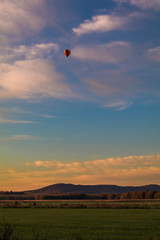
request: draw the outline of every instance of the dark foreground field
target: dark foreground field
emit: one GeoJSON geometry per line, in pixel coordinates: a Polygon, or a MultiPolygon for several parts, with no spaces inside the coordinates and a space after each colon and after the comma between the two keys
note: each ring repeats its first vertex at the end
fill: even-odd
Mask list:
{"type": "MultiPolygon", "coordinates": [[[[46,237],[47,240],[117,240],[160,240],[160,209],[88,209],[50,208],[0,208],[0,219],[6,218],[4,219],[12,224],[16,226],[18,236],[22,239],[28,238],[33,239],[32,230],[33,229],[43,237],[46,237]]],[[[37,240],[36,238],[33,240],[37,240]]]]}

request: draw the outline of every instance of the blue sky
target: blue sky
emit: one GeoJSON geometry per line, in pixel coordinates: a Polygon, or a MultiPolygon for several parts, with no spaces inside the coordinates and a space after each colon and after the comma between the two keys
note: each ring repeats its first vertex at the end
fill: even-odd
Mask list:
{"type": "Polygon", "coordinates": [[[57,0],[27,0],[0,0],[0,127],[0,178],[2,190],[23,190],[32,189],[59,182],[82,184],[142,185],[151,183],[160,184],[160,150],[160,61],[160,16],[160,0],[95,0],[91,1],[57,0]],[[67,59],[63,53],[66,48],[71,49],[71,54],[67,59]]]}

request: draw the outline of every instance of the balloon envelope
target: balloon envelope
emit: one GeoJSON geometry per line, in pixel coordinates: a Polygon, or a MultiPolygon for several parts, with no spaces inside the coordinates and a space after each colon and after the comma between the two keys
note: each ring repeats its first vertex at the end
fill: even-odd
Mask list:
{"type": "Polygon", "coordinates": [[[68,49],[64,50],[64,53],[67,58],[71,53],[72,52],[68,49]]]}

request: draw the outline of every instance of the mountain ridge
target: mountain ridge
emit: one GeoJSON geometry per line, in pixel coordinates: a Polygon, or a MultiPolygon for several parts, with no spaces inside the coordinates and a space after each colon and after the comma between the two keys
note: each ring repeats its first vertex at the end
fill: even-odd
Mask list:
{"type": "Polygon", "coordinates": [[[106,193],[109,194],[118,193],[122,193],[138,191],[160,191],[160,185],[154,184],[145,185],[141,186],[128,186],[108,185],[103,185],[105,184],[97,185],[77,185],[69,183],[68,184],[62,183],[57,183],[55,184],[54,184],[44,187],[38,189],[25,191],[25,193],[30,194],[66,194],[75,193],[94,194],[106,193]]]}

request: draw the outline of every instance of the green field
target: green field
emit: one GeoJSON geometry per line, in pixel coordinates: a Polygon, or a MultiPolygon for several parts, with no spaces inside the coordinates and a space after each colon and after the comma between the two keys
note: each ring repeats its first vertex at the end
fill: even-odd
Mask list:
{"type": "Polygon", "coordinates": [[[26,237],[30,238],[32,235],[32,227],[37,232],[41,233],[41,236],[46,236],[47,240],[53,239],[58,240],[102,240],[123,240],[127,239],[132,240],[141,240],[139,239],[148,240],[155,240],[160,239],[160,209],[71,209],[38,208],[0,208],[0,218],[3,219],[16,226],[18,235],[26,238],[26,237]]]}

